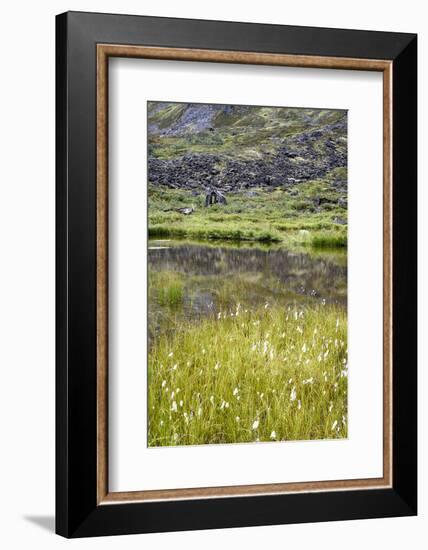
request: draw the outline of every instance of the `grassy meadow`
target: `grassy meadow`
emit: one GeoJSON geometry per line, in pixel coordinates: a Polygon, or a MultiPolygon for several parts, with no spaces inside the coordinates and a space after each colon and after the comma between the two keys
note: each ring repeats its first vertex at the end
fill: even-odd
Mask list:
{"type": "Polygon", "coordinates": [[[250,196],[245,196],[241,193],[231,193],[227,195],[228,205],[213,205],[208,209],[204,207],[205,196],[193,196],[190,191],[183,189],[167,189],[160,186],[149,185],[149,237],[154,238],[183,238],[199,240],[223,240],[280,243],[287,246],[303,246],[325,248],[347,248],[347,209],[335,203],[338,193],[328,185],[328,180],[302,183],[297,192],[280,189],[270,191],[255,189],[250,196]],[[191,205],[196,209],[191,215],[185,217],[174,209],[191,205]],[[319,211],[314,207],[313,198],[320,195],[331,202],[323,204],[319,211]],[[339,219],[346,223],[337,223],[339,219]]]}
{"type": "Polygon", "coordinates": [[[157,340],[150,351],[148,380],[149,386],[149,446],[188,445],[264,441],[306,440],[347,437],[347,321],[344,309],[326,305],[310,309],[276,308],[268,305],[256,311],[245,310],[238,304],[235,310],[220,312],[215,320],[206,319],[199,323],[183,326],[171,336],[157,340]]]}

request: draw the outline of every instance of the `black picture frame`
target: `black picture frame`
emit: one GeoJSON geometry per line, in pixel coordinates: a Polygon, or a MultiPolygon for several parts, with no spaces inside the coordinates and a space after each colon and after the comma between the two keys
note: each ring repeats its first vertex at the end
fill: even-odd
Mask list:
{"type": "Polygon", "coordinates": [[[417,156],[417,35],[409,34],[164,18],[71,12],[56,17],[56,366],[56,533],[66,537],[77,537],[341,520],[416,515],[417,509],[417,156]],[[96,229],[97,120],[96,115],[96,48],[99,43],[316,56],[327,56],[391,61],[393,84],[392,134],[393,220],[392,245],[393,304],[392,313],[393,480],[391,488],[310,492],[255,496],[140,502],[97,505],[97,402],[96,229]]]}

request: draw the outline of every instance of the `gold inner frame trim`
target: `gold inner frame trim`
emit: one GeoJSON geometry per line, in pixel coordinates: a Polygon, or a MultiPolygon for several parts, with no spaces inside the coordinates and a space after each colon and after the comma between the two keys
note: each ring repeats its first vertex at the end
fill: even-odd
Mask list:
{"type": "Polygon", "coordinates": [[[393,65],[392,61],[297,55],[177,48],[97,44],[97,246],[97,458],[97,505],[117,503],[150,501],[232,497],[273,494],[385,488],[392,486],[392,421],[393,417],[392,390],[392,142],[392,77],[393,65]],[[374,71],[383,72],[383,476],[379,478],[245,485],[235,486],[117,492],[109,492],[108,483],[108,61],[109,57],[127,57],[138,58],[298,67],[374,71]]]}

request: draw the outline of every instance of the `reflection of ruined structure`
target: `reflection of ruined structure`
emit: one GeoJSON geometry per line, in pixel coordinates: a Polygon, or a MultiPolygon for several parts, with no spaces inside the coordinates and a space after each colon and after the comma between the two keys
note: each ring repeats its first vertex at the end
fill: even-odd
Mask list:
{"type": "Polygon", "coordinates": [[[205,203],[205,207],[208,207],[214,204],[227,204],[226,198],[222,193],[217,190],[213,189],[209,189],[206,195],[205,203]]]}

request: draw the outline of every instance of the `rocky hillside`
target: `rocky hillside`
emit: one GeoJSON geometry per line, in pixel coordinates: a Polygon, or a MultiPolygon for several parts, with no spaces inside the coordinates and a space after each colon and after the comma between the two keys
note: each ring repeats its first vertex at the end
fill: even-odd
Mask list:
{"type": "Polygon", "coordinates": [[[346,199],[347,135],[347,111],[220,105],[148,102],[148,158],[149,183],[173,188],[192,190],[195,195],[211,187],[234,193],[256,187],[269,189],[278,188],[289,189],[309,180],[328,179],[330,185],[346,199]]]}

